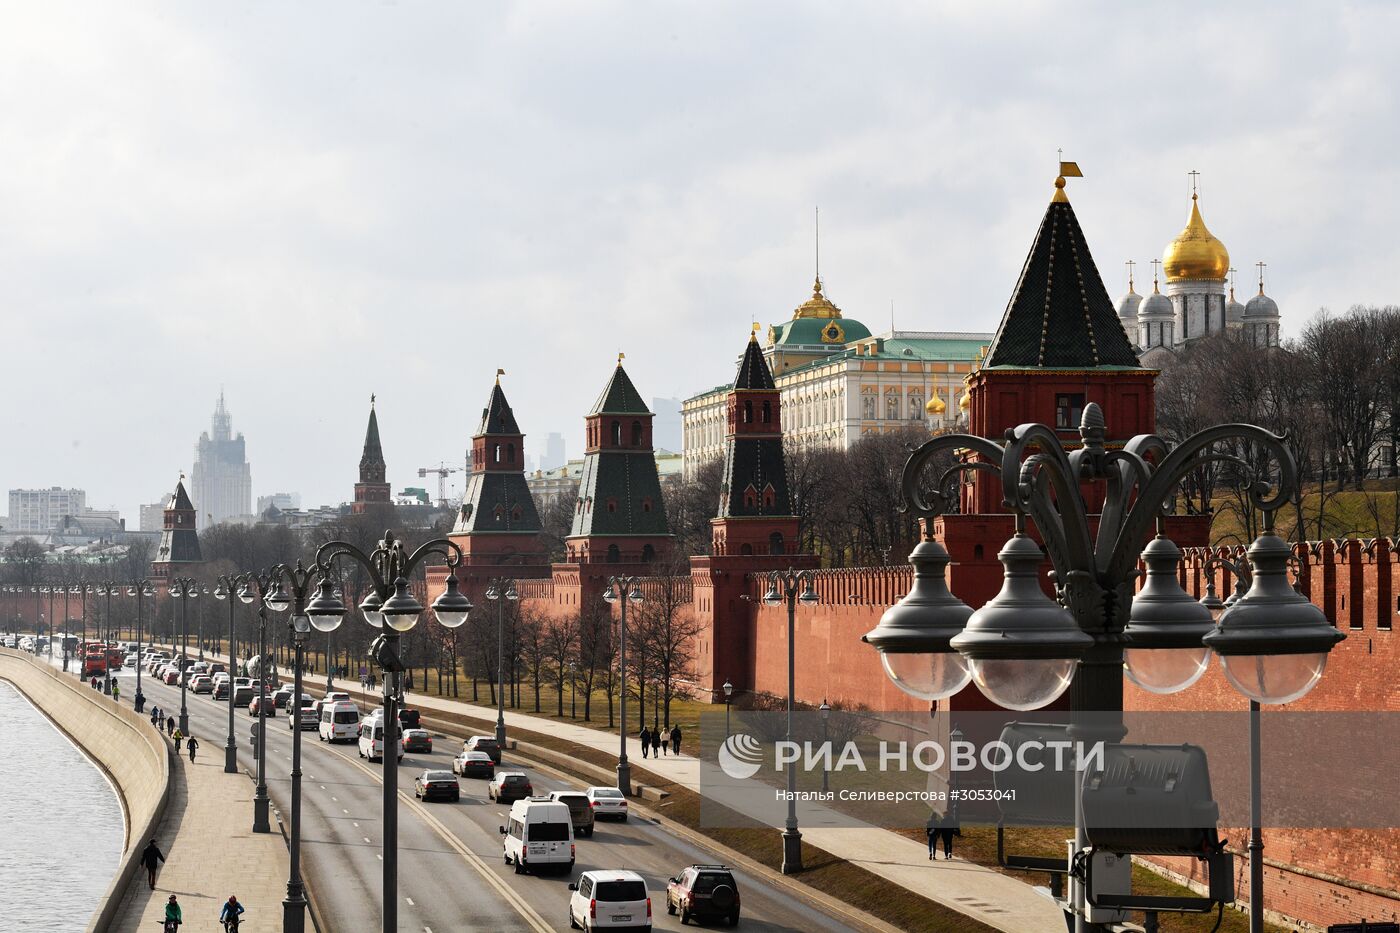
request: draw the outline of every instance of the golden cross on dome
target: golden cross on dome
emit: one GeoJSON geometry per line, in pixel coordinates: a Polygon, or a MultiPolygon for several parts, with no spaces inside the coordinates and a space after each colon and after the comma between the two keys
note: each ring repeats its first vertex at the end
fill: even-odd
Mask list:
{"type": "Polygon", "coordinates": [[[1193,170],[1187,173],[1191,178],[1192,196],[1194,200],[1197,196],[1197,186],[1198,178],[1200,174],[1199,171],[1193,170]]]}
{"type": "Polygon", "coordinates": [[[1150,261],[1153,268],[1153,273],[1154,289],[1157,287],[1159,268],[1161,264],[1161,259],[1154,259],[1150,261]]]}
{"type": "Polygon", "coordinates": [[[1264,295],[1264,271],[1267,264],[1263,261],[1257,261],[1256,265],[1259,271],[1259,294],[1264,295]]]}

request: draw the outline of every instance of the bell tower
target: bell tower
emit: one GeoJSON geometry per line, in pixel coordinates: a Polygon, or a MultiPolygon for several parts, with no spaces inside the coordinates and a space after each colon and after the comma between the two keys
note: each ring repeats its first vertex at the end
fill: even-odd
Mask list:
{"type": "Polygon", "coordinates": [[[371,404],[362,456],[359,466],[359,480],[355,485],[352,513],[358,515],[366,514],[376,509],[390,504],[390,486],[386,480],[386,469],[375,408],[375,396],[371,395],[371,404]]]}

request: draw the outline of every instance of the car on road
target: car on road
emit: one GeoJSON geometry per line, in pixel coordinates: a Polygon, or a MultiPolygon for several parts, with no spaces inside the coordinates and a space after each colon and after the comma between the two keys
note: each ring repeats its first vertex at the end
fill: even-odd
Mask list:
{"type": "Polygon", "coordinates": [[[651,902],[645,880],[636,872],[625,870],[593,870],[582,873],[578,882],[569,884],[571,894],[568,906],[569,927],[587,930],[627,927],[649,931],[653,928],[651,902]]]}
{"type": "Polygon", "coordinates": [[[174,667],[167,666],[166,668],[163,668],[160,677],[161,680],[168,685],[177,685],[180,681],[180,672],[174,667]]]}
{"type": "Polygon", "coordinates": [[[495,764],[485,752],[463,751],[453,761],[453,771],[464,777],[471,777],[491,779],[494,775],[495,764]]]}
{"type": "Polygon", "coordinates": [[[216,675],[222,673],[227,673],[226,665],[221,662],[210,662],[207,671],[211,675],[216,675]]]}
{"type": "Polygon", "coordinates": [[[315,701],[315,708],[319,716],[321,711],[325,706],[343,702],[348,703],[353,701],[348,693],[337,691],[333,691],[325,694],[322,698],[315,701]]]}
{"type": "Polygon", "coordinates": [[[252,701],[255,694],[254,688],[251,682],[246,678],[239,678],[235,681],[234,692],[234,696],[232,701],[235,706],[245,706],[252,701]]]}
{"type": "Polygon", "coordinates": [[[299,717],[289,704],[287,711],[288,719],[288,730],[292,729],[294,723],[299,723],[299,727],[303,730],[309,729],[317,730],[319,726],[319,720],[314,709],[308,702],[299,709],[299,717]]]}
{"type": "Polygon", "coordinates": [[[212,693],[214,685],[212,678],[205,674],[194,675],[189,684],[190,691],[196,694],[207,694],[212,693]]]}
{"type": "Polygon", "coordinates": [[[416,752],[431,753],[433,749],[432,735],[426,730],[422,729],[408,729],[404,731],[404,752],[416,752]]]}
{"type": "Polygon", "coordinates": [[[293,689],[291,685],[284,685],[277,690],[273,695],[273,702],[276,708],[285,709],[293,693],[293,689]]]}
{"type": "Polygon", "coordinates": [[[488,785],[488,798],[503,803],[520,800],[532,796],[533,788],[529,777],[525,773],[516,771],[496,772],[488,785]]]}
{"type": "Polygon", "coordinates": [[[479,751],[488,754],[496,765],[500,765],[502,758],[501,747],[494,736],[485,736],[480,735],[468,737],[464,742],[463,751],[479,751]]]}
{"type": "Polygon", "coordinates": [[[421,714],[419,710],[407,708],[400,708],[397,713],[398,718],[402,728],[408,729],[419,728],[421,725],[421,714]]]}
{"type": "Polygon", "coordinates": [[[565,804],[568,808],[571,815],[575,836],[592,836],[595,822],[593,807],[587,795],[578,791],[554,791],[549,794],[551,800],[565,804]]]}
{"type": "Polygon", "coordinates": [[[722,864],[699,864],[689,866],[676,876],[669,879],[666,891],[667,913],[673,915],[679,913],[683,926],[693,919],[698,921],[723,920],[730,926],[737,925],[740,914],[740,897],[737,883],[731,870],[722,864]]]}
{"type": "Polygon", "coordinates": [[[213,684],[212,698],[221,701],[229,699],[231,688],[231,682],[227,680],[217,681],[213,684]]]}
{"type": "Polygon", "coordinates": [[[506,864],[513,864],[517,874],[530,870],[538,872],[541,868],[550,867],[569,873],[575,864],[576,852],[569,813],[565,805],[545,799],[523,799],[513,802],[507,825],[498,828],[503,838],[503,857],[506,864]]]}
{"type": "Polygon", "coordinates": [[[359,734],[361,718],[357,707],[351,702],[338,702],[330,704],[322,704],[319,712],[318,738],[324,742],[355,741],[359,734]]]}
{"type": "Polygon", "coordinates": [[[620,790],[614,787],[598,786],[590,786],[584,792],[589,800],[596,819],[614,819],[626,822],[628,815],[628,809],[627,800],[620,790]]]}
{"type": "Polygon", "coordinates": [[[426,801],[436,796],[454,801],[460,800],[460,787],[456,777],[452,772],[441,770],[426,770],[415,777],[415,796],[426,801]]]}
{"type": "Polygon", "coordinates": [[[276,713],[276,708],[273,702],[270,694],[264,693],[260,696],[254,695],[247,705],[248,715],[255,718],[259,713],[259,706],[263,706],[263,716],[270,718],[275,717],[276,713]]]}

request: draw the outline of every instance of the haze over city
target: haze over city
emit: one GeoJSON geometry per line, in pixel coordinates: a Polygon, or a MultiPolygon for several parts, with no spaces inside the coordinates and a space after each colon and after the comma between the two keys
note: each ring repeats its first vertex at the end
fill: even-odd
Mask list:
{"type": "Polygon", "coordinates": [[[1136,259],[1139,288],[1188,213],[1189,171],[1196,169],[1209,228],[1231,247],[1243,298],[1253,293],[1254,261],[1263,260],[1289,336],[1318,308],[1383,301],[1399,258],[1392,225],[1396,65],[1389,48],[1400,13],[1382,5],[1199,5],[1161,9],[1031,3],[992,12],[964,4],[851,10],[838,4],[712,5],[703,8],[438,6],[53,4],[15,6],[0,41],[0,271],[6,286],[7,380],[12,392],[0,429],[27,444],[0,457],[0,486],[82,486],[92,504],[134,517],[139,504],[160,500],[186,470],[222,386],[235,430],[246,434],[255,495],[296,490],[308,506],[349,498],[369,394],[377,392],[390,482],[418,486],[417,467],[460,459],[499,366],[532,453],[548,431],[565,433],[571,457],[582,453],[582,416],[620,350],[643,397],[685,397],[726,380],[749,321],[780,322],[811,292],[814,206],[822,207],[822,274],[833,302],[870,326],[931,330],[992,330],[1004,308],[1063,150],[1085,170],[1072,195],[1111,294],[1124,290],[1123,260],[1136,259]]]}

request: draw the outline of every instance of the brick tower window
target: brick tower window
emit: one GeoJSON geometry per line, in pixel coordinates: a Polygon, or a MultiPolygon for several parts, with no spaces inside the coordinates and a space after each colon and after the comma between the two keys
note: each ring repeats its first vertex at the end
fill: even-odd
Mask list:
{"type": "Polygon", "coordinates": [[[648,513],[652,511],[652,500],[648,497],[644,497],[641,504],[642,504],[642,511],[648,513]]]}
{"type": "Polygon", "coordinates": [[[771,555],[780,555],[784,554],[784,537],[781,532],[775,532],[770,535],[769,542],[771,555]]]}
{"type": "Polygon", "coordinates": [[[763,423],[768,424],[772,422],[772,409],[771,402],[767,401],[764,401],[762,407],[762,419],[763,423]]]}
{"type": "Polygon", "coordinates": [[[1081,419],[1085,401],[1085,395],[1081,393],[1074,394],[1056,394],[1056,415],[1055,425],[1057,429],[1070,430],[1077,428],[1081,419]]]}
{"type": "Polygon", "coordinates": [[[617,500],[614,498],[609,498],[606,503],[607,511],[614,514],[617,510],[617,500]]]}
{"type": "Polygon", "coordinates": [[[753,423],[754,410],[752,402],[753,401],[747,400],[744,403],[744,411],[743,422],[747,424],[749,423],[753,423]]]}
{"type": "Polygon", "coordinates": [[[643,428],[640,421],[633,421],[631,428],[632,447],[640,447],[643,443],[643,428]]]}
{"type": "Polygon", "coordinates": [[[619,421],[615,420],[611,422],[612,442],[614,446],[622,447],[622,429],[619,421]]]}
{"type": "Polygon", "coordinates": [[[612,563],[618,563],[620,560],[620,550],[616,544],[610,544],[607,549],[607,562],[612,563]]]}

